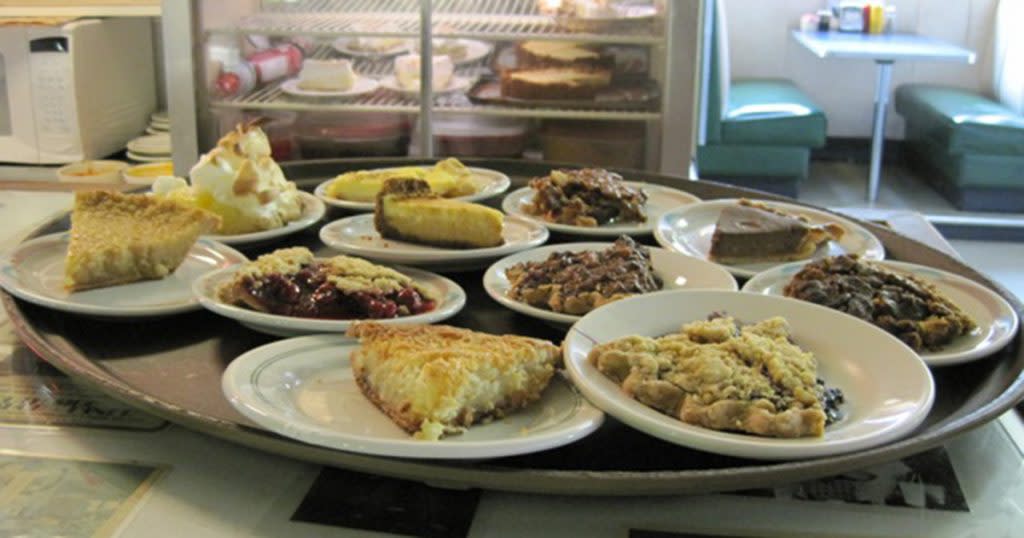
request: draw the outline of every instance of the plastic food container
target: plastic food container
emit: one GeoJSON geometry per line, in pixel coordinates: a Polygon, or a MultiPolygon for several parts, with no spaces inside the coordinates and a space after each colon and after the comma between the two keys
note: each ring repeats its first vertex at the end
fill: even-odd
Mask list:
{"type": "Polygon", "coordinates": [[[408,121],[404,116],[392,114],[369,114],[363,113],[335,114],[318,113],[302,115],[296,123],[294,138],[302,159],[385,156],[406,156],[408,149],[408,121]]]}
{"type": "Polygon", "coordinates": [[[546,122],[541,129],[540,138],[545,160],[560,162],[576,163],[594,166],[632,168],[643,168],[645,163],[645,127],[643,123],[637,122],[581,121],[561,121],[559,122],[546,122]]]}
{"type": "Polygon", "coordinates": [[[526,146],[529,123],[526,119],[467,115],[463,114],[435,114],[432,119],[435,151],[439,156],[499,157],[520,158],[526,146]]]}
{"type": "Polygon", "coordinates": [[[122,183],[122,171],[129,166],[127,162],[110,160],[95,160],[72,163],[58,169],[57,174],[59,181],[76,183],[122,183]]]}

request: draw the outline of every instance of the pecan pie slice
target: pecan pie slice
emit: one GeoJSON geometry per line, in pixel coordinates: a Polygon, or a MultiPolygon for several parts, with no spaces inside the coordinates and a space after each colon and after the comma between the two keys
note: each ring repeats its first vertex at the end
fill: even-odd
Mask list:
{"type": "Polygon", "coordinates": [[[512,299],[556,312],[577,315],[582,315],[604,304],[633,295],[660,290],[663,284],[659,276],[654,272],[649,249],[626,236],[622,236],[610,247],[604,250],[575,252],[563,251],[553,253],[544,261],[520,263],[507,269],[506,275],[511,285],[507,295],[512,299]]]}
{"type": "Polygon", "coordinates": [[[535,192],[532,202],[523,207],[526,212],[540,217],[550,222],[589,227],[622,222],[645,222],[647,218],[646,209],[647,195],[643,190],[625,184],[621,175],[598,168],[575,170],[554,170],[547,176],[532,179],[528,184],[535,192]]]}
{"type": "Polygon", "coordinates": [[[409,277],[392,269],[374,264],[358,258],[341,256],[317,260],[307,248],[296,247],[275,251],[247,264],[236,272],[234,278],[219,289],[218,296],[221,301],[262,312],[288,316],[327,319],[383,319],[420,314],[433,310],[437,304],[427,290],[419,286],[409,277]]]}
{"type": "Polygon", "coordinates": [[[895,335],[915,350],[934,350],[944,347],[957,338],[970,332],[976,327],[975,322],[952,301],[943,295],[932,285],[911,275],[900,274],[850,255],[844,255],[809,263],[794,276],[784,290],[784,295],[823,305],[847,313],[872,323],[895,335]]]}

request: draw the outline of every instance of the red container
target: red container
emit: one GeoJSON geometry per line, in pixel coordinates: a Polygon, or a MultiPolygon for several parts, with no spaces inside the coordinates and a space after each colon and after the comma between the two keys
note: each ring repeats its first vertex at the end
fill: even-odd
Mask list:
{"type": "Polygon", "coordinates": [[[300,117],[296,124],[294,137],[302,159],[390,156],[404,156],[408,154],[408,122],[404,116],[393,114],[350,113],[310,113],[300,117]]]}

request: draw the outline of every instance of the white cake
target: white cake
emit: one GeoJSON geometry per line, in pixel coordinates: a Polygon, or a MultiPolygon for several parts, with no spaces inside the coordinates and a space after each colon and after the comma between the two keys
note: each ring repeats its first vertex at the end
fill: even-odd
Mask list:
{"type": "MultiPolygon", "coordinates": [[[[395,58],[395,76],[400,86],[409,91],[418,91],[420,87],[420,73],[421,57],[417,54],[408,54],[395,58]]],[[[433,91],[441,91],[447,88],[454,73],[454,64],[447,55],[433,56],[433,91]]]]}
{"type": "Polygon", "coordinates": [[[303,63],[302,69],[300,73],[298,87],[304,90],[317,91],[345,91],[351,89],[355,82],[356,78],[351,62],[347,59],[327,60],[306,59],[303,63]]]}
{"type": "MultiPolygon", "coordinates": [[[[409,41],[405,38],[388,36],[355,36],[349,42],[349,48],[356,51],[381,54],[394,51],[407,45],[409,41]]],[[[352,32],[356,34],[364,32],[392,32],[397,33],[403,31],[397,24],[390,22],[386,22],[382,24],[378,23],[357,23],[353,25],[352,32]]]]}

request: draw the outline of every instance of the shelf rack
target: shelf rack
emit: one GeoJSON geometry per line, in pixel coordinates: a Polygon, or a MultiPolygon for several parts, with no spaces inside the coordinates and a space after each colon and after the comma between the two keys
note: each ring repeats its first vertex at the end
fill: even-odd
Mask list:
{"type": "MultiPolygon", "coordinates": [[[[599,32],[581,32],[565,29],[551,16],[538,13],[535,0],[484,0],[469,2],[465,0],[439,0],[434,3],[432,34],[437,37],[484,39],[496,41],[535,40],[564,40],[608,44],[665,45],[665,29],[656,26],[657,18],[646,23],[607,28],[599,32]]],[[[322,38],[350,34],[370,36],[419,37],[418,0],[308,0],[300,2],[267,4],[262,12],[242,18],[235,26],[208,29],[207,33],[256,34],[279,36],[302,35],[322,38]]]]}
{"type": "MultiPolygon", "coordinates": [[[[312,111],[418,113],[420,108],[419,100],[403,96],[382,88],[371,94],[357,98],[343,100],[294,98],[281,91],[280,82],[257,90],[245,96],[211,101],[210,105],[215,108],[261,110],[312,111]]],[[[564,107],[516,107],[474,103],[464,96],[437,96],[432,110],[436,112],[531,118],[642,121],[658,120],[661,115],[656,111],[618,110],[604,110],[564,107]]],[[[359,75],[380,78],[391,73],[393,59],[354,59],[353,68],[359,75]]],[[[488,70],[482,65],[458,67],[456,75],[476,79],[488,70]]],[[[340,55],[329,45],[320,45],[310,57],[316,59],[329,59],[340,55]]]]}

